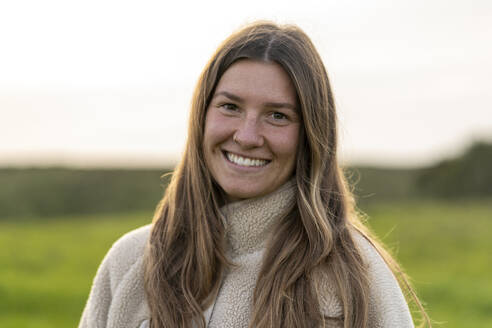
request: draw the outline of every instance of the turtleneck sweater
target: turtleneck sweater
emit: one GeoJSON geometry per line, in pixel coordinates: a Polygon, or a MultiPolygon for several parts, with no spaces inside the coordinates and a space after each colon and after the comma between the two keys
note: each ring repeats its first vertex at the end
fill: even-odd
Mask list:
{"type": "Polygon", "coordinates": [[[294,203],[294,183],[290,181],[275,192],[259,199],[251,199],[229,204],[221,209],[225,222],[227,242],[227,256],[235,266],[228,270],[225,274],[214,305],[209,323],[210,328],[247,328],[249,323],[253,293],[261,266],[266,244],[271,234],[273,228],[280,218],[288,212],[294,203]]]}
{"type": "MultiPolygon", "coordinates": [[[[226,254],[234,266],[226,270],[214,302],[203,314],[209,328],[247,328],[250,320],[253,294],[267,244],[277,221],[290,210],[295,202],[295,183],[290,181],[272,193],[262,197],[231,203],[220,209],[225,223],[227,245],[226,254]]],[[[98,270],[78,328],[147,328],[150,314],[144,290],[143,263],[144,252],[150,235],[151,225],[147,225],[126,234],[114,244],[104,259],[98,270]]],[[[369,328],[413,327],[412,320],[402,293],[392,273],[372,245],[363,236],[354,236],[369,269],[370,285],[369,328]]],[[[320,275],[316,283],[322,314],[335,320],[329,320],[326,327],[344,327],[341,318],[343,314],[342,306],[334,284],[328,276],[320,275]]]]}

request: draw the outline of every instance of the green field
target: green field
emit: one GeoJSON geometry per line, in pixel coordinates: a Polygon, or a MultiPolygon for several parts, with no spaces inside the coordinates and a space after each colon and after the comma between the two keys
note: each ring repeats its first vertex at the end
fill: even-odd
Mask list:
{"type": "Polygon", "coordinates": [[[411,277],[419,295],[426,304],[429,314],[437,327],[492,327],[492,234],[492,201],[457,201],[450,203],[423,202],[386,204],[375,205],[366,209],[373,219],[368,220],[372,227],[388,246],[393,249],[406,271],[411,277]]]}
{"type": "MultiPolygon", "coordinates": [[[[398,258],[411,277],[433,320],[442,323],[437,327],[492,327],[492,263],[491,259],[492,239],[492,202],[480,201],[446,203],[430,202],[397,202],[368,205],[364,209],[370,217],[369,224],[386,243],[395,250],[398,258]]],[[[91,215],[34,220],[0,221],[0,328],[25,327],[34,328],[57,327],[75,327],[87,298],[92,279],[103,256],[114,241],[125,232],[149,222],[152,214],[139,212],[125,215],[91,215]]]]}

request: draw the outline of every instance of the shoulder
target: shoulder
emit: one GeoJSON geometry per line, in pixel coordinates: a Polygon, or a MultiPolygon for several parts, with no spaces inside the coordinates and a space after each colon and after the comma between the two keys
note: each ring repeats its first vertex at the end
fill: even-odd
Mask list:
{"type": "Polygon", "coordinates": [[[105,257],[104,261],[109,271],[113,277],[121,276],[131,268],[136,263],[143,258],[146,246],[150,235],[151,225],[146,225],[129,232],[120,237],[112,246],[105,257]]]}
{"type": "Polygon", "coordinates": [[[374,244],[368,238],[357,231],[352,233],[355,243],[360,252],[363,259],[368,267],[369,271],[382,271],[387,272],[392,274],[388,266],[374,244]]]}
{"type": "MultiPolygon", "coordinates": [[[[383,258],[370,240],[357,231],[352,234],[354,242],[364,261],[367,268],[369,283],[368,308],[368,327],[373,328],[384,328],[395,327],[408,328],[413,327],[412,319],[406,302],[397,280],[383,258]]],[[[334,322],[340,321],[343,316],[343,304],[337,288],[336,279],[329,270],[318,270],[314,272],[313,278],[314,286],[318,295],[320,305],[322,313],[328,318],[334,322]]]]}
{"type": "Polygon", "coordinates": [[[371,287],[379,287],[382,292],[386,291],[401,292],[398,282],[392,271],[372,241],[365,236],[358,232],[354,232],[353,235],[354,241],[359,250],[368,270],[371,287]]]}
{"type": "Polygon", "coordinates": [[[373,324],[369,326],[386,327],[394,326],[403,327],[413,327],[411,316],[405,298],[398,282],[392,271],[387,264],[377,249],[373,242],[358,232],[353,233],[354,240],[367,266],[369,282],[369,320],[373,324]]]}
{"type": "Polygon", "coordinates": [[[109,253],[114,255],[121,254],[125,254],[129,257],[133,257],[139,254],[145,247],[149,237],[151,229],[151,225],[149,224],[136,229],[126,233],[117,240],[112,246],[109,253]]]}
{"type": "Polygon", "coordinates": [[[132,314],[132,318],[142,320],[146,317],[145,297],[143,283],[143,262],[145,250],[150,233],[151,226],[147,225],[129,232],[124,235],[115,242],[106,255],[99,267],[93,282],[89,298],[83,312],[79,328],[115,326],[122,327],[124,325],[112,325],[111,322],[123,318],[127,318],[125,315],[125,309],[132,308],[132,311],[127,312],[132,314]],[[140,309],[140,312],[134,309],[140,309]]]}
{"type": "MultiPolygon", "coordinates": [[[[370,286],[370,293],[369,297],[371,303],[377,302],[382,303],[385,299],[386,293],[390,299],[395,294],[401,293],[398,283],[392,272],[384,260],[370,240],[355,230],[352,235],[355,244],[367,268],[370,286]]],[[[318,270],[315,274],[315,282],[321,307],[325,315],[329,317],[339,317],[343,315],[343,306],[339,295],[335,278],[329,270],[318,270]]]]}

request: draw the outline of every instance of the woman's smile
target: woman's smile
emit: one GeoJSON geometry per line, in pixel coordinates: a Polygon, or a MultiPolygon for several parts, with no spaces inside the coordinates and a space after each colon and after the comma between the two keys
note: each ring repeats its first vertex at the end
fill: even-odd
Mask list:
{"type": "Polygon", "coordinates": [[[231,152],[225,151],[224,150],[224,154],[227,160],[232,163],[238,166],[247,168],[252,167],[263,167],[267,165],[267,164],[271,161],[258,158],[256,158],[235,154],[231,152]]]}

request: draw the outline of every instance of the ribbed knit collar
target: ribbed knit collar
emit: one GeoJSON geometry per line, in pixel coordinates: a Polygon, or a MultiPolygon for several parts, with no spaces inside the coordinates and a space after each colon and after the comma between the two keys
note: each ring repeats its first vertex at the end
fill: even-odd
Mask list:
{"type": "Polygon", "coordinates": [[[228,204],[220,209],[225,219],[226,233],[229,250],[233,256],[254,252],[264,247],[267,240],[273,227],[279,219],[289,211],[295,200],[295,180],[291,179],[272,193],[258,198],[249,199],[228,204]]]}

